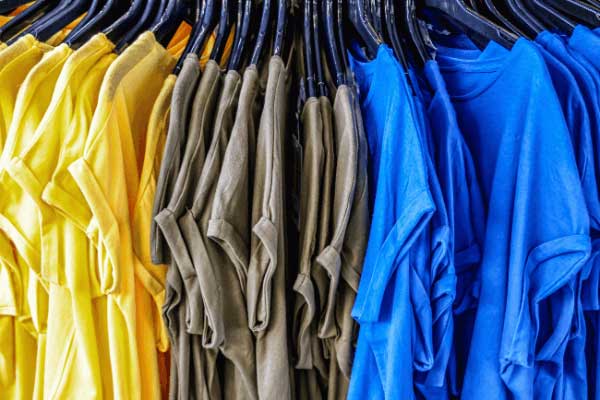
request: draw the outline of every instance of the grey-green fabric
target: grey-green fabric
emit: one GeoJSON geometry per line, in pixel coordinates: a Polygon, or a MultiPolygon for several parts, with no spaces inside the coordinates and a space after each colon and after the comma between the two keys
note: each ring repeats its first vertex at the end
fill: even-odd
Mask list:
{"type": "Polygon", "coordinates": [[[211,143],[206,155],[206,160],[199,180],[196,184],[192,206],[180,219],[179,224],[188,247],[200,285],[205,314],[210,316],[214,327],[208,340],[202,341],[206,349],[217,349],[224,356],[222,389],[225,399],[257,399],[253,336],[247,325],[244,297],[235,268],[227,267],[228,255],[217,243],[209,238],[207,232],[220,174],[230,172],[221,168],[234,124],[242,81],[240,75],[235,71],[229,71],[226,75],[213,122],[211,143]]]}
{"type": "Polygon", "coordinates": [[[273,56],[269,62],[265,101],[258,132],[252,203],[252,217],[253,233],[251,241],[251,255],[248,272],[247,287],[247,300],[249,325],[256,337],[256,360],[258,393],[260,399],[276,400],[292,398],[293,372],[288,345],[287,306],[286,236],[284,186],[285,166],[284,144],[287,122],[287,109],[290,79],[287,67],[279,56],[273,56]]]}
{"type": "MultiPolygon", "coordinates": [[[[351,316],[351,312],[358,288],[369,232],[367,161],[368,149],[360,111],[353,88],[345,86],[338,89],[334,107],[336,126],[336,141],[339,143],[349,137],[353,137],[348,148],[349,152],[356,153],[356,163],[354,185],[354,191],[350,204],[350,213],[339,257],[339,274],[334,317],[335,333],[331,350],[330,381],[328,398],[335,399],[345,399],[347,394],[358,326],[351,316]]],[[[343,155],[338,154],[338,166],[343,155]]],[[[338,186],[336,181],[335,190],[337,194],[338,186]]],[[[339,226],[334,223],[335,228],[339,226]]]]}
{"type": "Polygon", "coordinates": [[[191,119],[181,166],[175,179],[175,184],[166,207],[158,213],[155,219],[168,246],[172,259],[179,270],[182,277],[186,295],[190,300],[186,320],[188,324],[187,331],[191,334],[202,335],[203,341],[210,341],[216,329],[215,325],[218,318],[203,306],[200,282],[185,241],[178,224],[178,218],[184,214],[187,207],[191,206],[195,186],[200,176],[205,160],[205,146],[206,137],[211,135],[214,113],[216,108],[222,83],[221,71],[217,63],[211,60],[207,63],[194,98],[191,113],[191,119]]]}
{"type": "Polygon", "coordinates": [[[168,250],[163,236],[154,218],[160,211],[166,207],[174,187],[176,178],[181,166],[181,162],[186,144],[189,112],[200,76],[200,67],[197,55],[189,54],[185,60],[174,87],[171,103],[171,116],[169,123],[168,132],[161,164],[153,208],[153,217],[150,236],[152,260],[154,264],[163,264],[169,262],[168,250]]]}

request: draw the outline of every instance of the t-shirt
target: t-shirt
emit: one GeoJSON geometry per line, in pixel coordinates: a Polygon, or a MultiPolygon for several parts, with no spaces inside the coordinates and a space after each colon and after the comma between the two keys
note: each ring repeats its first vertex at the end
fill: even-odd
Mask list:
{"type": "Polygon", "coordinates": [[[434,149],[432,154],[448,214],[448,221],[450,233],[450,250],[454,255],[454,265],[457,277],[454,305],[454,347],[448,372],[449,386],[453,395],[458,395],[462,380],[469,348],[478,291],[478,279],[485,229],[485,210],[477,175],[471,153],[464,140],[456,119],[456,114],[452,105],[437,63],[433,61],[426,64],[424,70],[424,78],[432,92],[426,103],[434,149]]]}
{"type": "MultiPolygon", "coordinates": [[[[186,59],[176,82],[172,98],[171,111],[172,117],[169,121],[169,128],[160,169],[153,210],[153,217],[167,207],[171,195],[180,169],[183,156],[186,147],[187,129],[191,105],[194,99],[195,90],[200,77],[200,70],[197,55],[189,54],[186,59]]],[[[170,259],[166,242],[158,225],[153,218],[151,233],[152,261],[157,264],[165,263],[170,259]]]]}
{"type": "Polygon", "coordinates": [[[43,393],[48,396],[79,397],[87,393],[99,392],[103,386],[101,367],[97,350],[96,329],[91,299],[94,293],[90,288],[90,261],[96,257],[83,231],[71,223],[41,199],[45,184],[49,182],[61,156],[65,155],[62,149],[72,144],[68,139],[74,136],[85,136],[94,109],[87,104],[95,104],[104,74],[116,56],[111,53],[113,46],[104,35],[97,35],[75,52],[63,45],[52,51],[57,53],[57,60],[47,66],[51,72],[54,68],[59,74],[50,101],[38,126],[32,134],[23,134],[20,139],[23,143],[15,142],[15,156],[6,165],[6,171],[14,181],[9,190],[16,193],[22,192],[23,198],[19,200],[20,213],[38,216],[30,230],[39,232],[37,237],[31,236],[27,238],[41,256],[42,276],[49,286],[49,301],[46,364],[61,366],[55,369],[40,367],[44,370],[43,393]],[[69,345],[73,340],[77,345],[69,345]],[[85,381],[89,386],[80,384],[85,381]]]}
{"type": "Polygon", "coordinates": [[[256,157],[253,174],[251,255],[248,270],[246,293],[249,326],[256,338],[255,351],[258,396],[262,399],[292,399],[293,377],[293,367],[289,357],[286,297],[286,283],[289,272],[286,263],[286,256],[284,184],[284,172],[285,158],[284,145],[287,122],[287,99],[290,83],[289,64],[294,55],[292,51],[287,64],[278,56],[272,56],[268,65],[268,76],[265,94],[265,101],[258,129],[256,145],[256,157]]]}
{"type": "Polygon", "coordinates": [[[86,206],[92,217],[77,223],[87,227],[86,234],[99,250],[99,281],[102,292],[106,294],[107,325],[116,330],[104,351],[110,355],[112,383],[111,392],[116,397],[153,397],[161,395],[154,371],[158,366],[141,364],[139,360],[145,360],[146,352],[156,352],[156,347],[146,348],[136,332],[137,319],[135,299],[137,280],[144,282],[145,274],[140,272],[141,264],[134,251],[131,219],[134,214],[139,188],[139,172],[143,169],[148,123],[152,108],[165,80],[173,68],[175,61],[157,41],[151,32],[145,32],[129,47],[124,51],[110,67],[101,87],[98,101],[83,153],[68,168],[77,183],[80,193],[70,193],[78,203],[86,206]]]}
{"type": "Polygon", "coordinates": [[[509,53],[499,57],[439,64],[458,117],[458,123],[474,158],[488,212],[488,220],[481,271],[481,290],[462,396],[466,399],[492,395],[497,398],[516,397],[520,398],[549,397],[557,378],[555,370],[562,365],[562,355],[574,312],[574,294],[570,282],[585,264],[590,252],[589,222],[567,125],[543,58],[536,46],[521,38],[509,53]],[[560,319],[552,319],[551,315],[561,315],[560,319]]]}
{"type": "Polygon", "coordinates": [[[418,327],[416,313],[429,306],[429,297],[423,295],[423,286],[419,286],[417,267],[427,266],[427,259],[420,256],[429,254],[429,247],[422,235],[436,209],[429,188],[425,149],[420,139],[418,121],[411,104],[412,100],[404,72],[388,47],[381,44],[375,59],[370,62],[361,61],[350,55],[351,65],[359,85],[361,107],[371,160],[380,160],[369,170],[369,181],[373,203],[371,226],[365,259],[352,315],[361,324],[348,395],[348,399],[371,398],[414,398],[413,369],[431,369],[431,361],[412,358],[416,353],[413,344],[418,339],[419,329],[431,329],[426,326],[418,327]]]}
{"type": "Polygon", "coordinates": [[[423,240],[428,244],[429,252],[423,256],[428,262],[415,264],[419,281],[417,286],[423,286],[423,292],[416,295],[430,298],[429,306],[415,312],[418,321],[417,325],[424,328],[424,339],[415,340],[415,358],[431,364],[431,368],[424,371],[417,370],[415,374],[415,384],[420,397],[429,398],[448,391],[447,373],[453,348],[454,324],[452,308],[456,292],[456,276],[454,264],[448,214],[442,190],[433,159],[437,147],[433,138],[424,101],[427,94],[421,91],[415,71],[411,70],[413,86],[416,94],[413,98],[415,115],[419,122],[419,130],[421,142],[424,147],[430,189],[436,210],[432,216],[428,227],[423,236],[423,240]]]}
{"type": "Polygon", "coordinates": [[[4,148],[10,125],[14,115],[16,98],[19,90],[29,72],[42,58],[45,53],[52,49],[52,47],[38,41],[32,35],[25,35],[10,46],[0,52],[0,123],[1,147],[4,148]]]}

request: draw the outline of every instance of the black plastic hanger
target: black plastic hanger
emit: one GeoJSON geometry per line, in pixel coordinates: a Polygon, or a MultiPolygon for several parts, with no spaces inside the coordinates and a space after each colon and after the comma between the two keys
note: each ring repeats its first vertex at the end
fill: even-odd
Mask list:
{"type": "Polygon", "coordinates": [[[143,7],[141,14],[134,26],[126,31],[122,36],[117,44],[116,49],[118,53],[131,43],[143,32],[150,28],[154,17],[156,15],[160,12],[160,7],[159,0],[141,0],[142,3],[146,3],[143,7]]]}
{"type": "Polygon", "coordinates": [[[498,3],[501,8],[501,13],[504,9],[509,12],[506,15],[507,17],[512,16],[512,21],[520,27],[528,36],[535,37],[544,30],[547,29],[542,22],[537,19],[522,2],[521,0],[500,0],[498,3]]]}
{"type": "Polygon", "coordinates": [[[382,20],[381,15],[384,7],[382,4],[381,0],[370,0],[370,20],[374,29],[378,33],[381,38],[384,38],[384,23],[382,20]]]}
{"type": "Polygon", "coordinates": [[[483,0],[485,9],[494,16],[498,24],[502,25],[506,29],[516,35],[516,36],[525,37],[531,40],[537,35],[533,29],[527,30],[527,34],[523,29],[519,28],[518,23],[513,22],[513,19],[507,11],[502,12],[496,5],[493,0],[483,0]]]}
{"type": "Polygon", "coordinates": [[[167,7],[170,2],[169,0],[159,0],[159,3],[157,12],[154,17],[150,25],[152,26],[156,26],[160,21],[162,17],[166,11],[167,7]]]}
{"type": "Polygon", "coordinates": [[[585,3],[595,8],[596,9],[600,10],[600,0],[584,0],[585,3]]]}
{"type": "Polygon", "coordinates": [[[481,36],[489,40],[493,40],[499,44],[506,48],[511,48],[518,38],[512,33],[468,9],[462,0],[425,0],[426,6],[439,10],[452,20],[456,21],[467,29],[475,32],[481,36]]]}
{"type": "MultiPolygon", "coordinates": [[[[282,56],[283,51],[284,41],[286,30],[286,25],[288,10],[287,0],[278,0],[276,25],[275,38],[273,44],[273,55],[282,56]]],[[[313,14],[318,15],[316,11],[313,6],[313,14]]]]}
{"type": "MultiPolygon", "coordinates": [[[[336,86],[344,84],[346,79],[343,61],[340,56],[340,50],[338,47],[335,28],[334,1],[332,0],[321,0],[321,14],[324,20],[325,50],[330,71],[333,75],[336,86]]],[[[318,14],[318,1],[315,1],[313,7],[317,9],[312,11],[318,14]]]]}
{"type": "Polygon", "coordinates": [[[325,81],[325,77],[322,59],[321,42],[321,28],[320,23],[321,18],[319,4],[320,0],[312,0],[311,18],[312,22],[312,36],[314,47],[315,78],[317,87],[317,94],[320,96],[327,96],[327,82],[325,81]]]}
{"type": "Polygon", "coordinates": [[[67,40],[75,34],[89,22],[93,17],[99,13],[104,4],[105,0],[93,0],[85,16],[81,20],[71,31],[67,36],[65,40],[67,40]]]}
{"type": "Polygon", "coordinates": [[[362,0],[348,0],[349,6],[348,11],[349,17],[355,29],[366,46],[370,56],[374,57],[377,52],[379,45],[383,43],[382,39],[369,22],[367,18],[364,6],[362,0]]]}
{"type": "Polygon", "coordinates": [[[228,70],[239,70],[241,62],[248,36],[249,28],[252,15],[252,0],[238,0],[237,19],[235,36],[234,37],[234,42],[228,64],[228,70]]]}
{"type": "Polygon", "coordinates": [[[62,7],[54,13],[39,21],[26,31],[34,36],[41,41],[46,41],[59,31],[64,28],[83,14],[88,10],[91,4],[91,0],[72,0],[74,1],[65,0],[62,7]]]}
{"type": "Polygon", "coordinates": [[[129,2],[120,0],[107,0],[101,10],[84,26],[77,32],[65,40],[65,43],[72,47],[78,47],[84,43],[95,34],[101,32],[125,13],[129,6],[129,2]]]}
{"type": "Polygon", "coordinates": [[[210,59],[214,60],[219,61],[222,55],[226,45],[227,40],[229,36],[231,25],[231,19],[230,15],[231,9],[231,5],[229,0],[221,0],[221,13],[219,19],[217,33],[216,37],[215,42],[210,55],[210,59]]]}
{"type": "Polygon", "coordinates": [[[1,1],[0,2],[0,14],[5,14],[9,13],[13,11],[17,8],[30,2],[32,0],[3,0],[1,1]]]}
{"type": "MultiPolygon", "coordinates": [[[[0,41],[6,42],[22,31],[40,18],[51,10],[58,6],[60,4],[60,0],[38,0],[22,12],[15,16],[0,28],[0,41]]],[[[11,2],[15,4],[19,2],[11,2]]]]}
{"type": "MultiPolygon", "coordinates": [[[[525,6],[537,19],[543,23],[546,29],[550,28],[569,34],[574,30],[576,24],[566,16],[562,14],[546,3],[539,0],[525,0],[525,6]]],[[[518,2],[522,0],[514,0],[518,2]]]]}
{"type": "Polygon", "coordinates": [[[405,70],[408,70],[408,64],[406,56],[403,49],[401,40],[400,31],[397,26],[395,5],[393,0],[384,0],[384,13],[386,26],[386,30],[393,50],[397,58],[400,62],[405,70]]]}
{"type": "Polygon", "coordinates": [[[218,10],[216,10],[218,5],[216,0],[207,0],[204,6],[203,13],[199,26],[196,26],[179,62],[177,68],[180,69],[183,63],[185,55],[193,53],[199,54],[203,48],[209,35],[213,32],[218,21],[217,14],[218,10]]]}
{"type": "MultiPolygon", "coordinates": [[[[157,23],[154,24],[150,29],[154,34],[158,42],[166,47],[170,41],[170,40],[184,19],[186,14],[191,13],[190,9],[191,5],[182,0],[169,0],[165,9],[157,23]]],[[[176,74],[180,69],[179,63],[175,70],[176,74]]],[[[184,57],[182,57],[181,62],[184,57]]]]}
{"type": "Polygon", "coordinates": [[[351,76],[351,73],[348,58],[346,51],[347,49],[345,39],[345,32],[344,28],[345,24],[344,17],[344,0],[337,0],[335,9],[336,21],[336,30],[337,42],[339,47],[344,73],[344,78],[347,83],[351,76]]]}
{"type": "Polygon", "coordinates": [[[145,10],[144,2],[148,5],[153,5],[155,0],[133,0],[127,11],[111,24],[102,31],[113,43],[118,43],[124,37],[127,32],[135,31],[135,27],[141,19],[141,17],[145,10]]]}
{"type": "Polygon", "coordinates": [[[413,63],[420,67],[424,66],[427,61],[431,59],[431,56],[426,45],[419,26],[416,14],[416,5],[414,0],[403,0],[401,12],[403,25],[407,36],[406,42],[412,49],[413,63]]]}
{"type": "MultiPolygon", "coordinates": [[[[305,56],[304,57],[306,78],[308,97],[316,97],[315,73],[313,65],[314,57],[312,34],[312,0],[303,0],[303,47],[305,56]]],[[[263,17],[264,15],[264,8],[263,10],[263,17]]]]}
{"type": "Polygon", "coordinates": [[[546,3],[554,9],[558,11],[561,11],[578,22],[592,28],[600,26],[600,11],[591,6],[586,5],[585,3],[574,0],[544,0],[544,3],[546,3]]]}
{"type": "MultiPolygon", "coordinates": [[[[251,57],[250,62],[251,65],[258,65],[262,52],[268,31],[270,23],[271,11],[271,4],[272,0],[263,0],[263,5],[261,14],[260,21],[259,31],[257,36],[251,57]]],[[[308,23],[310,29],[310,20],[306,23],[308,23]]]]}

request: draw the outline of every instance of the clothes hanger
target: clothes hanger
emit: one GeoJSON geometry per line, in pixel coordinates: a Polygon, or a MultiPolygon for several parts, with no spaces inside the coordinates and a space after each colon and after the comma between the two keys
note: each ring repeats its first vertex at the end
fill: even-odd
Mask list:
{"type": "MultiPolygon", "coordinates": [[[[40,18],[60,4],[60,0],[39,0],[14,17],[0,28],[0,41],[6,42],[13,37],[21,32],[40,18]]],[[[20,2],[11,2],[15,4],[20,2]]],[[[27,2],[23,2],[24,5],[27,2]]]]}
{"type": "Polygon", "coordinates": [[[214,60],[219,61],[223,53],[229,34],[231,26],[230,10],[231,6],[229,0],[221,0],[221,13],[219,19],[217,33],[216,37],[215,42],[210,55],[210,59],[214,60]]]}
{"type": "Polygon", "coordinates": [[[547,27],[542,22],[528,10],[522,2],[522,0],[500,0],[498,4],[502,6],[508,12],[504,15],[512,16],[512,21],[515,23],[531,37],[535,37],[547,27]]]}
{"type": "Polygon", "coordinates": [[[186,55],[193,53],[199,54],[202,50],[209,35],[213,32],[218,21],[215,17],[218,11],[216,9],[218,5],[216,0],[207,0],[204,6],[203,13],[199,26],[193,31],[192,36],[189,40],[181,58],[180,59],[176,68],[178,70],[180,70],[186,55]]]}
{"type": "MultiPolygon", "coordinates": [[[[159,0],[146,0],[146,3],[141,12],[141,14],[133,27],[123,34],[116,46],[116,52],[119,53],[127,46],[131,43],[143,32],[150,28],[154,16],[160,14],[160,4],[159,0]]],[[[143,0],[140,2],[144,3],[143,0]]]]}
{"type": "Polygon", "coordinates": [[[228,65],[228,70],[239,70],[242,58],[247,40],[252,13],[252,0],[238,0],[237,18],[236,29],[233,46],[228,65]]]}
{"type": "Polygon", "coordinates": [[[76,48],[83,44],[96,33],[101,32],[126,12],[129,3],[119,0],[107,0],[101,10],[78,31],[66,40],[64,41],[71,47],[76,48]]]}
{"type": "Polygon", "coordinates": [[[154,17],[151,23],[151,26],[156,26],[160,21],[165,12],[167,7],[170,2],[169,0],[159,0],[159,3],[157,12],[154,17]]]}
{"type": "MultiPolygon", "coordinates": [[[[273,44],[273,55],[281,57],[282,56],[285,36],[286,30],[286,24],[288,11],[287,0],[278,0],[276,25],[275,38],[273,44]]],[[[318,16],[317,10],[313,7],[313,14],[318,16]]]]}
{"type": "Polygon", "coordinates": [[[327,96],[327,82],[326,84],[322,60],[320,29],[320,13],[319,3],[323,0],[312,0],[311,18],[312,24],[312,35],[314,50],[315,77],[317,89],[317,94],[320,96],[327,96]]]}
{"type": "Polygon", "coordinates": [[[367,18],[364,6],[362,0],[348,0],[348,14],[353,26],[366,46],[371,57],[374,57],[377,52],[379,45],[383,43],[382,39],[369,22],[367,18]]]}
{"type": "Polygon", "coordinates": [[[381,38],[385,38],[384,31],[384,25],[382,21],[381,15],[383,8],[382,3],[381,5],[381,0],[370,0],[370,20],[374,29],[378,33],[381,38]]]}
{"type": "Polygon", "coordinates": [[[546,3],[554,9],[558,11],[561,11],[578,22],[591,27],[598,27],[600,24],[600,11],[591,6],[586,5],[585,3],[574,0],[545,0],[544,3],[546,3]]]}
{"type": "Polygon", "coordinates": [[[384,0],[384,12],[386,28],[391,46],[397,58],[402,65],[405,71],[409,70],[408,69],[408,63],[403,49],[401,40],[400,35],[400,31],[397,26],[396,17],[395,5],[393,0],[384,0]]]}
{"type": "Polygon", "coordinates": [[[123,39],[127,32],[138,32],[135,27],[142,19],[142,15],[147,8],[154,6],[156,0],[133,0],[125,13],[102,31],[107,37],[111,41],[118,44],[123,39]],[[146,7],[144,5],[146,2],[146,7]]]}
{"type": "Polygon", "coordinates": [[[427,48],[419,26],[416,14],[416,5],[414,0],[404,0],[401,4],[401,15],[403,24],[407,37],[406,41],[412,49],[411,56],[412,54],[413,63],[418,67],[423,67],[427,61],[432,58],[427,48]]]}
{"type": "MultiPolygon", "coordinates": [[[[168,0],[165,10],[161,15],[160,19],[149,29],[153,32],[158,42],[162,44],[165,48],[167,46],[170,40],[175,33],[181,23],[185,19],[185,15],[191,13],[191,9],[192,5],[182,0],[168,0]]],[[[178,62],[178,65],[175,69],[175,73],[178,73],[181,67],[178,62]]],[[[184,52],[184,56],[179,61],[181,64],[187,53],[184,52]]]]}
{"type": "Polygon", "coordinates": [[[482,17],[469,9],[462,0],[425,0],[426,6],[440,11],[451,20],[455,21],[462,25],[468,30],[472,31],[489,40],[493,40],[505,48],[511,48],[518,38],[514,34],[482,17]]]}
{"type": "MultiPolygon", "coordinates": [[[[255,43],[251,57],[250,62],[251,65],[258,65],[264,45],[265,40],[267,35],[270,23],[271,11],[271,0],[263,0],[263,5],[260,20],[259,31],[255,43]]],[[[307,23],[309,24],[309,30],[310,28],[310,19],[307,23]]],[[[308,14],[309,16],[312,14],[308,14]]]]}
{"type": "Polygon", "coordinates": [[[518,23],[513,22],[510,17],[506,17],[511,15],[506,11],[502,11],[495,5],[493,0],[483,0],[485,8],[487,9],[489,13],[493,15],[497,21],[497,23],[503,26],[503,27],[517,36],[521,37],[525,37],[531,40],[538,34],[532,29],[527,29],[527,34],[524,29],[519,28],[518,23]]]}
{"type": "Polygon", "coordinates": [[[0,2],[0,14],[5,14],[10,13],[19,7],[24,5],[30,2],[32,0],[3,0],[1,1],[0,2]]]}
{"type": "MultiPolygon", "coordinates": [[[[340,50],[338,47],[335,29],[334,10],[334,0],[321,0],[321,14],[324,20],[325,50],[330,70],[334,75],[335,85],[339,86],[345,83],[346,72],[344,69],[344,65],[340,55],[340,50]]],[[[316,0],[313,6],[313,13],[318,14],[318,3],[316,0]]]]}
{"type": "Polygon", "coordinates": [[[584,2],[589,5],[595,8],[596,9],[600,10],[600,1],[598,0],[585,0],[584,2]]]}
{"type": "MultiPolygon", "coordinates": [[[[554,29],[564,33],[571,34],[574,29],[576,24],[566,16],[557,11],[546,3],[539,0],[525,0],[525,5],[534,16],[543,23],[546,29],[554,29]]],[[[515,0],[518,4],[521,0],[515,0]]]]}
{"type": "MultiPolygon", "coordinates": [[[[316,97],[315,74],[313,66],[314,54],[313,48],[312,31],[311,27],[312,23],[312,0],[303,0],[303,39],[304,57],[306,78],[308,97],[316,97]]],[[[263,9],[263,17],[264,15],[264,7],[263,9]]]]}
{"type": "Polygon", "coordinates": [[[88,10],[85,15],[74,28],[70,32],[65,39],[65,41],[67,40],[75,34],[91,20],[100,11],[104,4],[104,0],[93,0],[88,10]]]}
{"type": "Polygon", "coordinates": [[[346,46],[344,30],[344,0],[337,0],[336,7],[336,31],[337,41],[338,45],[344,72],[344,80],[347,83],[351,76],[351,72],[348,57],[346,51],[347,47],[346,46]]]}
{"type": "Polygon", "coordinates": [[[51,38],[52,36],[64,28],[83,14],[88,10],[91,4],[91,0],[62,0],[58,7],[57,7],[40,19],[20,35],[27,34],[31,34],[39,40],[44,42],[51,38]]]}

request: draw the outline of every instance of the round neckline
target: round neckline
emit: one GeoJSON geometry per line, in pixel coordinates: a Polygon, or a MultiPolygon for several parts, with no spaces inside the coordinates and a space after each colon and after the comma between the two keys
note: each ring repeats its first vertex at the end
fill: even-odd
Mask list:
{"type": "Polygon", "coordinates": [[[452,93],[455,92],[448,87],[448,92],[452,100],[459,101],[463,101],[468,100],[480,95],[491,87],[509,66],[514,59],[518,57],[527,46],[528,40],[524,38],[519,38],[515,43],[511,50],[507,51],[505,55],[490,57],[485,57],[494,49],[489,46],[499,46],[497,43],[490,42],[477,58],[473,59],[447,59],[455,61],[451,64],[445,64],[440,63],[439,67],[442,74],[455,72],[470,73],[489,73],[489,77],[478,84],[474,88],[463,93],[452,93]]]}
{"type": "MultiPolygon", "coordinates": [[[[359,68],[352,68],[362,101],[363,106],[367,106],[372,100],[375,94],[373,90],[373,83],[377,75],[381,69],[380,64],[384,63],[388,63],[392,65],[396,68],[400,68],[399,64],[389,47],[385,44],[382,44],[378,47],[376,55],[373,59],[369,60],[362,51],[354,46],[355,51],[348,50],[349,63],[359,68]]],[[[403,75],[402,71],[398,72],[403,75]]]]}

